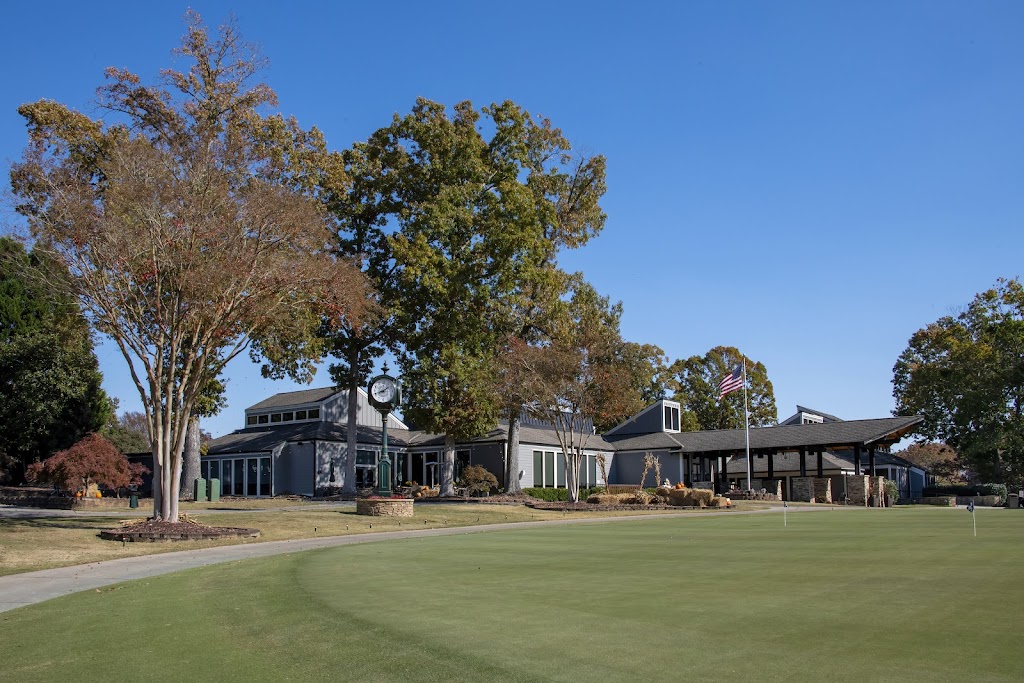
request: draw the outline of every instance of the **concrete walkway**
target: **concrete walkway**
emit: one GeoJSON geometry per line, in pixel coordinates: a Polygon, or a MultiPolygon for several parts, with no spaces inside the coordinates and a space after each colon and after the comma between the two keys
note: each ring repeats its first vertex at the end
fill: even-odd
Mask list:
{"type": "MultiPolygon", "coordinates": [[[[779,513],[783,508],[709,513],[674,513],[507,523],[409,531],[397,531],[270,542],[260,542],[140,556],[11,575],[0,577],[0,613],[73,593],[102,587],[130,580],[151,577],[177,571],[220,563],[316,549],[397,539],[454,535],[504,530],[670,518],[708,519],[734,515],[779,513]]],[[[790,507],[788,512],[826,511],[830,508],[790,507]]]]}

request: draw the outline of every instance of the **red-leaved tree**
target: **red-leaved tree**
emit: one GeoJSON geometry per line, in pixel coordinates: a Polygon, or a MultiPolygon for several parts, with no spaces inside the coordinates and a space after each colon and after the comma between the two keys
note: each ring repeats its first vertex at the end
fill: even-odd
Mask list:
{"type": "Polygon", "coordinates": [[[51,483],[62,489],[73,491],[96,484],[105,488],[117,490],[142,483],[142,476],[149,473],[149,469],[142,464],[132,463],[109,441],[99,434],[91,433],[68,449],[59,451],[46,460],[30,465],[27,472],[28,480],[35,483],[51,483]]]}

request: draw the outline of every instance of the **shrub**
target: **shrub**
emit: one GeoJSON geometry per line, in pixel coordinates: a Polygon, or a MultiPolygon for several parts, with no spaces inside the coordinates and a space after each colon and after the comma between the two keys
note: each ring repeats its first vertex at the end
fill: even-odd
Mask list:
{"type": "Polygon", "coordinates": [[[143,465],[130,462],[111,442],[99,434],[89,434],[70,448],[56,453],[46,460],[32,464],[27,471],[29,481],[36,483],[51,483],[70,492],[88,488],[91,483],[115,490],[141,484],[143,475],[150,471],[143,465]]]}
{"type": "Polygon", "coordinates": [[[998,496],[1001,501],[1005,501],[1007,494],[1007,488],[1005,484],[989,484],[969,484],[943,485],[931,487],[926,487],[923,491],[923,497],[929,497],[947,495],[951,495],[964,497],[975,496],[998,496]]]}
{"type": "Polygon", "coordinates": [[[462,476],[459,481],[459,485],[465,488],[470,496],[477,496],[490,492],[492,488],[497,488],[498,484],[497,478],[489,471],[485,468],[479,465],[472,465],[463,469],[462,476]]]}

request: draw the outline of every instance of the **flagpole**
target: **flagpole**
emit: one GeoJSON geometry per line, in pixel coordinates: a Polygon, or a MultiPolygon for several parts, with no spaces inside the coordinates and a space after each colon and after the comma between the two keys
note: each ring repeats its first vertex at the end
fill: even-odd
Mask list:
{"type": "Polygon", "coordinates": [[[743,384],[744,396],[744,416],[745,424],[746,458],[747,484],[748,491],[752,489],[752,465],[750,455],[749,432],[749,418],[747,394],[747,380],[745,370],[745,355],[742,359],[743,384]]]}

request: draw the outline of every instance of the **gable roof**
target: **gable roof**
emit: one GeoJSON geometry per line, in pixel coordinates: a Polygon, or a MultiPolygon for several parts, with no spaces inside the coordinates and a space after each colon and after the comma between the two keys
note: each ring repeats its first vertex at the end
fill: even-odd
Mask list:
{"type": "Polygon", "coordinates": [[[344,390],[334,386],[278,393],[247,408],[246,410],[256,410],[269,409],[289,406],[320,402],[344,390]]]}
{"type": "MultiPolygon", "coordinates": [[[[919,416],[832,422],[813,424],[784,425],[749,429],[751,450],[792,449],[803,447],[864,446],[897,440],[924,420],[919,416]]],[[[692,453],[701,452],[724,452],[733,453],[745,450],[744,429],[733,429],[663,434],[671,439],[658,439],[662,434],[649,434],[617,438],[606,435],[607,440],[613,444],[616,450],[655,450],[666,449],[692,453]]]]}

